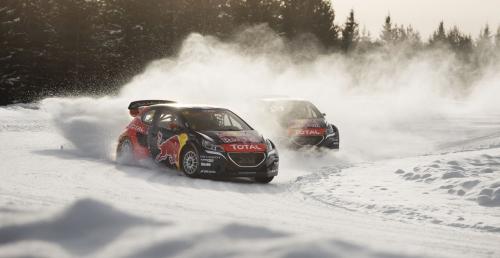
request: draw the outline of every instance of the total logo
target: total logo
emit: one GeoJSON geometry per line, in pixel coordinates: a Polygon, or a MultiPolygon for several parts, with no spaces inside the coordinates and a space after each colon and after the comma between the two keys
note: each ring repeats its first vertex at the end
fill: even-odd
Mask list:
{"type": "Polygon", "coordinates": [[[325,133],[325,129],[323,128],[306,128],[302,129],[293,129],[289,131],[289,135],[308,136],[320,136],[324,134],[325,133]]]}
{"type": "Polygon", "coordinates": [[[223,147],[226,152],[264,152],[266,149],[266,145],[264,144],[223,144],[223,147]]]}

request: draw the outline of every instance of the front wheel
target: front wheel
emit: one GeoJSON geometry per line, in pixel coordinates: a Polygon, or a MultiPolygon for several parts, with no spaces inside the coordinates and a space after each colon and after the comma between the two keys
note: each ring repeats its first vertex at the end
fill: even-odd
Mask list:
{"type": "Polygon", "coordinates": [[[181,168],[184,174],[189,177],[197,177],[199,176],[200,166],[200,159],[198,153],[195,148],[191,147],[187,147],[183,152],[181,159],[181,168]]]}
{"type": "Polygon", "coordinates": [[[256,182],[264,184],[270,183],[274,178],[274,176],[266,177],[268,176],[265,176],[261,177],[256,177],[255,180],[256,182]]]}

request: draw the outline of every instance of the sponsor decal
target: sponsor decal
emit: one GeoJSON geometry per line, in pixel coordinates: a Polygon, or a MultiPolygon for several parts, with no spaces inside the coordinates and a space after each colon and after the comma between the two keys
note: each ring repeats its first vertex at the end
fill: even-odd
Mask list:
{"type": "Polygon", "coordinates": [[[200,164],[201,166],[210,167],[211,165],[211,163],[207,163],[201,162],[200,164]]]}
{"type": "Polygon", "coordinates": [[[298,129],[289,129],[288,134],[291,136],[322,136],[325,134],[326,130],[325,128],[302,128],[298,129]]]}
{"type": "Polygon", "coordinates": [[[242,132],[216,132],[216,134],[220,139],[223,143],[253,143],[260,142],[262,138],[258,135],[254,133],[242,132]]]}
{"type": "Polygon", "coordinates": [[[207,174],[215,174],[218,172],[211,170],[203,170],[203,168],[200,172],[200,173],[207,174]]]}
{"type": "Polygon", "coordinates": [[[208,162],[215,162],[215,160],[218,160],[222,157],[218,156],[212,156],[200,155],[200,157],[201,161],[208,162]]]}
{"type": "Polygon", "coordinates": [[[266,144],[223,144],[222,146],[226,152],[265,152],[266,150],[266,144]]]}
{"type": "Polygon", "coordinates": [[[141,119],[135,118],[131,124],[129,124],[128,128],[136,131],[143,134],[147,134],[148,128],[148,126],[144,124],[139,120],[141,119]]]}
{"type": "Polygon", "coordinates": [[[187,134],[175,135],[163,141],[163,136],[162,132],[158,132],[157,139],[157,146],[160,151],[160,153],[156,156],[155,161],[160,162],[166,160],[172,165],[176,165],[177,168],[180,168],[180,152],[183,146],[186,144],[188,138],[187,134]]]}

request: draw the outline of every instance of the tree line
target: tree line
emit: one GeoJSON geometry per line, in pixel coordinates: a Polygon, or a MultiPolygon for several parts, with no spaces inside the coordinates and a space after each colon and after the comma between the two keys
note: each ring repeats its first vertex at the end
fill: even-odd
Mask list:
{"type": "Polygon", "coordinates": [[[353,10],[345,21],[337,22],[334,10],[330,1],[318,0],[145,0],[2,0],[0,6],[0,105],[21,102],[28,102],[50,95],[112,93],[153,60],[174,54],[186,36],[193,32],[215,36],[225,41],[244,27],[265,24],[283,38],[293,39],[304,34],[314,35],[327,52],[339,52],[348,55],[362,54],[374,50],[392,51],[402,46],[417,51],[438,48],[446,48],[456,53],[464,62],[477,63],[491,56],[491,52],[500,52],[500,27],[493,33],[487,25],[476,40],[463,33],[456,27],[447,30],[442,22],[429,40],[423,40],[418,32],[410,26],[396,25],[388,15],[381,28],[380,35],[374,37],[365,30],[360,29],[353,10]]]}

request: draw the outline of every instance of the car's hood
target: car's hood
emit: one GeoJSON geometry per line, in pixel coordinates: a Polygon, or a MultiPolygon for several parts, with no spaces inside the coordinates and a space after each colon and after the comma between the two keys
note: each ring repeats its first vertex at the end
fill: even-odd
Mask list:
{"type": "Polygon", "coordinates": [[[258,132],[254,130],[248,131],[203,131],[197,132],[205,137],[209,137],[209,139],[218,144],[231,144],[235,143],[242,144],[260,144],[265,143],[264,138],[258,132]]]}
{"type": "Polygon", "coordinates": [[[327,123],[325,119],[323,118],[317,118],[313,119],[297,119],[288,121],[287,129],[293,129],[312,128],[325,128],[327,127],[327,123]]]}

